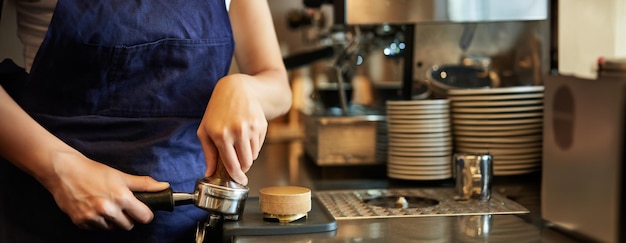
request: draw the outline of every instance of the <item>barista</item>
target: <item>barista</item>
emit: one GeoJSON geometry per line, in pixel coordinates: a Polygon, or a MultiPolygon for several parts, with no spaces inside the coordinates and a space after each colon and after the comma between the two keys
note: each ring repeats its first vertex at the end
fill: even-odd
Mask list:
{"type": "MultiPolygon", "coordinates": [[[[197,221],[206,219],[206,213],[192,205],[177,207],[174,212],[152,212],[132,195],[132,191],[158,191],[170,186],[176,191],[192,191],[196,178],[213,174],[219,157],[233,180],[245,185],[248,181],[245,174],[257,157],[264,141],[268,120],[283,114],[289,109],[291,98],[286,71],[282,62],[267,1],[219,0],[200,1],[178,0],[156,1],[134,1],[118,0],[96,1],[61,0],[56,5],[44,39],[33,61],[27,84],[19,100],[14,100],[0,87],[0,183],[0,235],[0,241],[15,242],[61,242],[69,239],[86,242],[167,242],[192,241],[197,221]],[[233,53],[242,74],[228,74],[233,53]]],[[[26,10],[22,7],[53,6],[52,2],[44,0],[17,0],[23,18],[43,9],[26,10]]]]}

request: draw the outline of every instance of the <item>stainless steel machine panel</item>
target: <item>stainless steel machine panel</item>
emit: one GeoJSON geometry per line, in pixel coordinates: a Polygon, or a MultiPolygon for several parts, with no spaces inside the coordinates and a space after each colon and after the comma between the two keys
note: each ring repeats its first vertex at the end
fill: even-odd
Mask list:
{"type": "Polygon", "coordinates": [[[584,234],[601,242],[623,242],[624,226],[623,218],[624,212],[624,146],[626,103],[626,80],[606,79],[591,80],[563,76],[559,77],[548,77],[545,83],[544,100],[543,170],[542,179],[542,217],[563,228],[584,234]]]}

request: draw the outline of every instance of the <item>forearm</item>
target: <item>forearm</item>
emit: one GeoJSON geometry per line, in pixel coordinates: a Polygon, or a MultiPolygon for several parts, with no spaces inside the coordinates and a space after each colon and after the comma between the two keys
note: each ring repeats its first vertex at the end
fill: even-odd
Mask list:
{"type": "Polygon", "coordinates": [[[0,155],[8,160],[43,183],[44,178],[51,178],[48,176],[54,173],[53,161],[55,156],[62,156],[65,154],[78,154],[78,152],[64,143],[46,130],[33,119],[8,95],[4,89],[0,86],[0,121],[0,155]]]}
{"type": "Polygon", "coordinates": [[[262,107],[267,120],[270,120],[286,113],[290,109],[292,96],[291,91],[288,84],[286,84],[287,77],[285,72],[272,70],[268,70],[254,75],[238,74],[230,75],[234,78],[242,80],[241,84],[243,89],[248,93],[246,94],[257,100],[262,107]]]}
{"type": "Polygon", "coordinates": [[[290,87],[288,84],[288,79],[286,71],[274,70],[269,70],[256,75],[255,78],[260,81],[255,82],[251,86],[255,87],[257,98],[260,100],[268,120],[275,118],[288,112],[291,106],[292,100],[292,95],[290,87]]]}
{"type": "Polygon", "coordinates": [[[243,74],[247,74],[251,78],[246,78],[245,86],[249,94],[256,98],[262,107],[268,120],[286,113],[289,109],[291,105],[291,92],[287,72],[283,63],[281,53],[273,24],[269,7],[266,1],[249,1],[233,0],[231,4],[230,16],[236,43],[235,58],[239,68],[243,74]]]}

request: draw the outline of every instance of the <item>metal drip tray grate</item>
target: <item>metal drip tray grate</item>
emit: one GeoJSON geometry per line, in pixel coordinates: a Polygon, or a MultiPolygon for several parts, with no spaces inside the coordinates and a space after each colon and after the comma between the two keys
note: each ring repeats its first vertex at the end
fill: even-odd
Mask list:
{"type": "Polygon", "coordinates": [[[490,201],[469,200],[465,201],[458,201],[454,199],[455,193],[453,188],[421,188],[419,189],[386,189],[319,191],[314,194],[327,208],[337,220],[377,218],[410,217],[445,216],[470,215],[501,214],[520,214],[529,213],[529,210],[519,204],[496,193],[492,193],[490,201]],[[419,206],[411,206],[411,204],[405,204],[404,207],[382,207],[370,201],[383,198],[395,198],[423,198],[431,200],[438,203],[422,204],[419,206]]]}

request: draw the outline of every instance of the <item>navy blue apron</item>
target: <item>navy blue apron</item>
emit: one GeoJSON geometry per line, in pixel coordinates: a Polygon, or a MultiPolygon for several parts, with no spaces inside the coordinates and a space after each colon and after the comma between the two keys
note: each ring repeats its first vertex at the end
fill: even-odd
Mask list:
{"type": "MultiPolygon", "coordinates": [[[[18,101],[23,108],[49,131],[90,158],[131,174],[151,176],[157,180],[169,182],[175,191],[193,191],[196,178],[204,176],[205,167],[204,156],[196,131],[216,82],[228,72],[234,46],[228,15],[224,0],[59,0],[45,39],[35,59],[23,98],[18,101]]],[[[206,212],[192,206],[177,207],[174,212],[157,212],[153,222],[147,225],[136,224],[134,229],[128,232],[120,230],[105,232],[79,230],[55,204],[51,195],[32,178],[2,160],[2,196],[5,222],[0,224],[9,224],[8,240],[18,242],[183,242],[192,242],[197,221],[206,219],[206,212]]]]}

